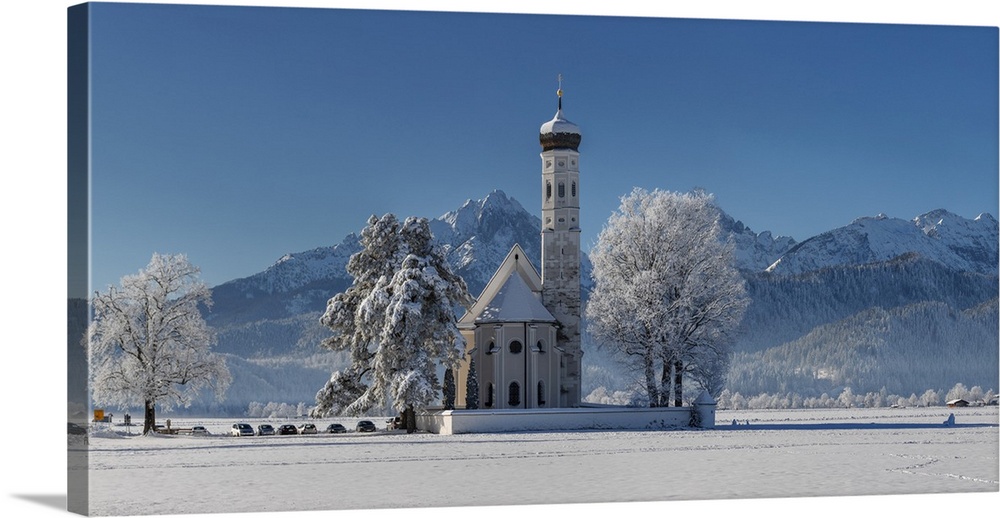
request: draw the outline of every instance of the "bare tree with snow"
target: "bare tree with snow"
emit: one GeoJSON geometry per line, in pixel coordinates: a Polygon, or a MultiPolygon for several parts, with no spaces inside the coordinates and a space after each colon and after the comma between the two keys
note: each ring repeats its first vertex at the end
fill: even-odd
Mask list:
{"type": "Polygon", "coordinates": [[[400,413],[410,407],[422,409],[438,398],[442,388],[436,374],[439,366],[456,369],[464,353],[464,341],[456,326],[455,307],[467,307],[472,300],[462,279],[452,271],[442,251],[435,245],[426,218],[408,218],[401,225],[391,213],[380,218],[372,217],[362,233],[362,250],[350,258],[348,270],[356,280],[348,290],[331,298],[320,322],[333,330],[334,335],[322,344],[330,349],[351,351],[351,366],[343,371],[333,373],[331,379],[317,394],[317,405],[311,413],[317,417],[339,414],[360,415],[377,406],[389,404],[400,413]]]}
{"type": "Polygon", "coordinates": [[[674,404],[680,407],[685,377],[716,395],[721,388],[722,373],[728,364],[732,336],[748,304],[743,281],[734,265],[732,244],[720,240],[719,212],[711,195],[702,192],[680,193],[636,189],[621,199],[620,207],[609,219],[591,253],[595,285],[586,310],[592,335],[601,343],[614,349],[621,360],[642,372],[650,406],[668,406],[672,388],[674,404]]]}
{"type": "Polygon", "coordinates": [[[148,433],[154,428],[156,405],[168,410],[174,406],[188,406],[201,390],[211,388],[220,401],[232,380],[223,357],[212,352],[216,335],[201,316],[198,305],[211,306],[211,291],[198,278],[200,271],[183,256],[154,254],[148,266],[136,274],[123,277],[119,287],[110,287],[105,293],[96,293],[92,301],[93,318],[83,342],[89,353],[92,399],[95,404],[120,406],[140,405],[145,409],[143,433],[148,433]]]}

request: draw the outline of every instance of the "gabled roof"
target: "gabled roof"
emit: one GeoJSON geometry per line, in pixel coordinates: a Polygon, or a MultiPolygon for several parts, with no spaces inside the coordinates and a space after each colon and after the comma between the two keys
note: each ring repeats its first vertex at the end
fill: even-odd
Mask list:
{"type": "Polygon", "coordinates": [[[485,306],[474,322],[479,323],[502,322],[552,322],[557,321],[541,303],[537,294],[531,291],[519,274],[512,271],[507,280],[493,298],[485,306]]]}
{"type": "MultiPolygon", "coordinates": [[[[480,318],[486,309],[490,307],[490,315],[496,315],[501,308],[507,314],[514,315],[516,310],[518,315],[542,317],[542,319],[529,321],[556,321],[540,302],[541,278],[528,259],[522,248],[515,244],[485,287],[473,306],[459,321],[459,326],[469,328],[482,321],[480,318]],[[533,309],[516,309],[516,299],[521,299],[520,303],[531,305],[533,309]],[[518,282],[512,282],[512,276],[519,278],[523,287],[517,286],[518,282]],[[527,301],[522,293],[526,291],[531,295],[527,301]],[[509,298],[509,302],[500,302],[509,298]],[[532,300],[538,307],[534,307],[532,300]],[[503,296],[498,298],[502,291],[503,296]],[[538,311],[539,307],[544,313],[538,311]]],[[[491,317],[483,317],[495,321],[499,321],[491,317]]],[[[512,320],[520,322],[528,320],[512,320]]]]}

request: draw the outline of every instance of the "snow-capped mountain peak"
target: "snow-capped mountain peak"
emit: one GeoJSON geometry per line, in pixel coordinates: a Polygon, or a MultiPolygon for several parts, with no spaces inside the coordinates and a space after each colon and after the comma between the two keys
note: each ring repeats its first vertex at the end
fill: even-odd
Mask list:
{"type": "Polygon", "coordinates": [[[793,238],[785,236],[774,237],[770,231],[754,232],[741,221],[736,220],[721,210],[719,223],[722,231],[734,243],[737,268],[741,270],[754,271],[760,271],[767,267],[775,261],[790,248],[797,243],[793,238]]]}
{"type": "Polygon", "coordinates": [[[510,221],[527,212],[515,199],[509,197],[501,190],[494,190],[482,199],[476,200],[468,199],[459,209],[445,213],[433,221],[432,228],[438,240],[457,246],[459,243],[454,242],[455,237],[469,237],[477,232],[484,224],[490,226],[491,220],[497,222],[510,221]]]}
{"type": "MultiPolygon", "coordinates": [[[[330,297],[349,286],[352,281],[346,269],[350,256],[361,250],[359,234],[351,233],[338,244],[284,255],[263,271],[248,277],[227,282],[212,289],[216,303],[213,318],[222,318],[235,307],[245,305],[242,301],[253,300],[254,315],[266,315],[270,318],[284,318],[303,311],[321,311],[330,297]]],[[[472,294],[476,296],[515,243],[520,244],[533,264],[540,265],[540,219],[526,211],[520,203],[499,190],[494,190],[481,200],[467,200],[460,208],[428,221],[431,230],[455,271],[465,279],[472,294]]],[[[589,273],[589,261],[585,259],[585,270],[589,273]]]]}
{"type": "Polygon", "coordinates": [[[964,218],[943,209],[937,209],[908,220],[889,217],[883,214],[856,219],[849,225],[820,234],[796,245],[768,267],[767,271],[775,273],[795,274],[831,266],[854,265],[890,260],[906,253],[915,253],[923,257],[944,264],[951,269],[996,275],[998,265],[998,222],[990,215],[985,213],[974,219],[964,218]]]}

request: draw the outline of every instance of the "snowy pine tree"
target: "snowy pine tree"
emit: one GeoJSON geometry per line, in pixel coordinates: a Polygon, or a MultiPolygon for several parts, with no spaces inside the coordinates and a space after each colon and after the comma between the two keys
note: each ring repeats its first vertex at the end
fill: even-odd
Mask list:
{"type": "Polygon", "coordinates": [[[440,248],[435,245],[426,219],[410,217],[400,225],[394,215],[388,214],[380,218],[372,217],[362,235],[363,250],[351,257],[347,268],[356,281],[348,290],[333,297],[320,321],[335,332],[323,345],[334,350],[350,350],[352,364],[348,369],[334,373],[329,382],[317,394],[317,405],[311,414],[318,417],[335,414],[360,415],[375,407],[388,404],[400,412],[411,406],[419,410],[436,400],[441,389],[436,374],[439,365],[454,369],[464,355],[464,340],[457,329],[454,307],[469,305],[472,300],[462,279],[453,273],[440,248]]]}

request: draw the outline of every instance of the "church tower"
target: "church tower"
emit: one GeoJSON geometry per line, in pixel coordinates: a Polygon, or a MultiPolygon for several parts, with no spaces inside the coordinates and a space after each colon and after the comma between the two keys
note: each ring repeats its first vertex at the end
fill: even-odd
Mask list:
{"type": "Polygon", "coordinates": [[[580,280],[581,262],[579,215],[580,206],[579,161],[578,149],[582,136],[578,127],[563,117],[561,79],[557,92],[558,108],[553,119],[541,125],[540,132],[542,171],[542,229],[541,233],[542,263],[542,303],[558,321],[557,345],[562,351],[560,407],[578,406],[581,400],[581,341],[580,334],[581,288],[580,280]]]}

